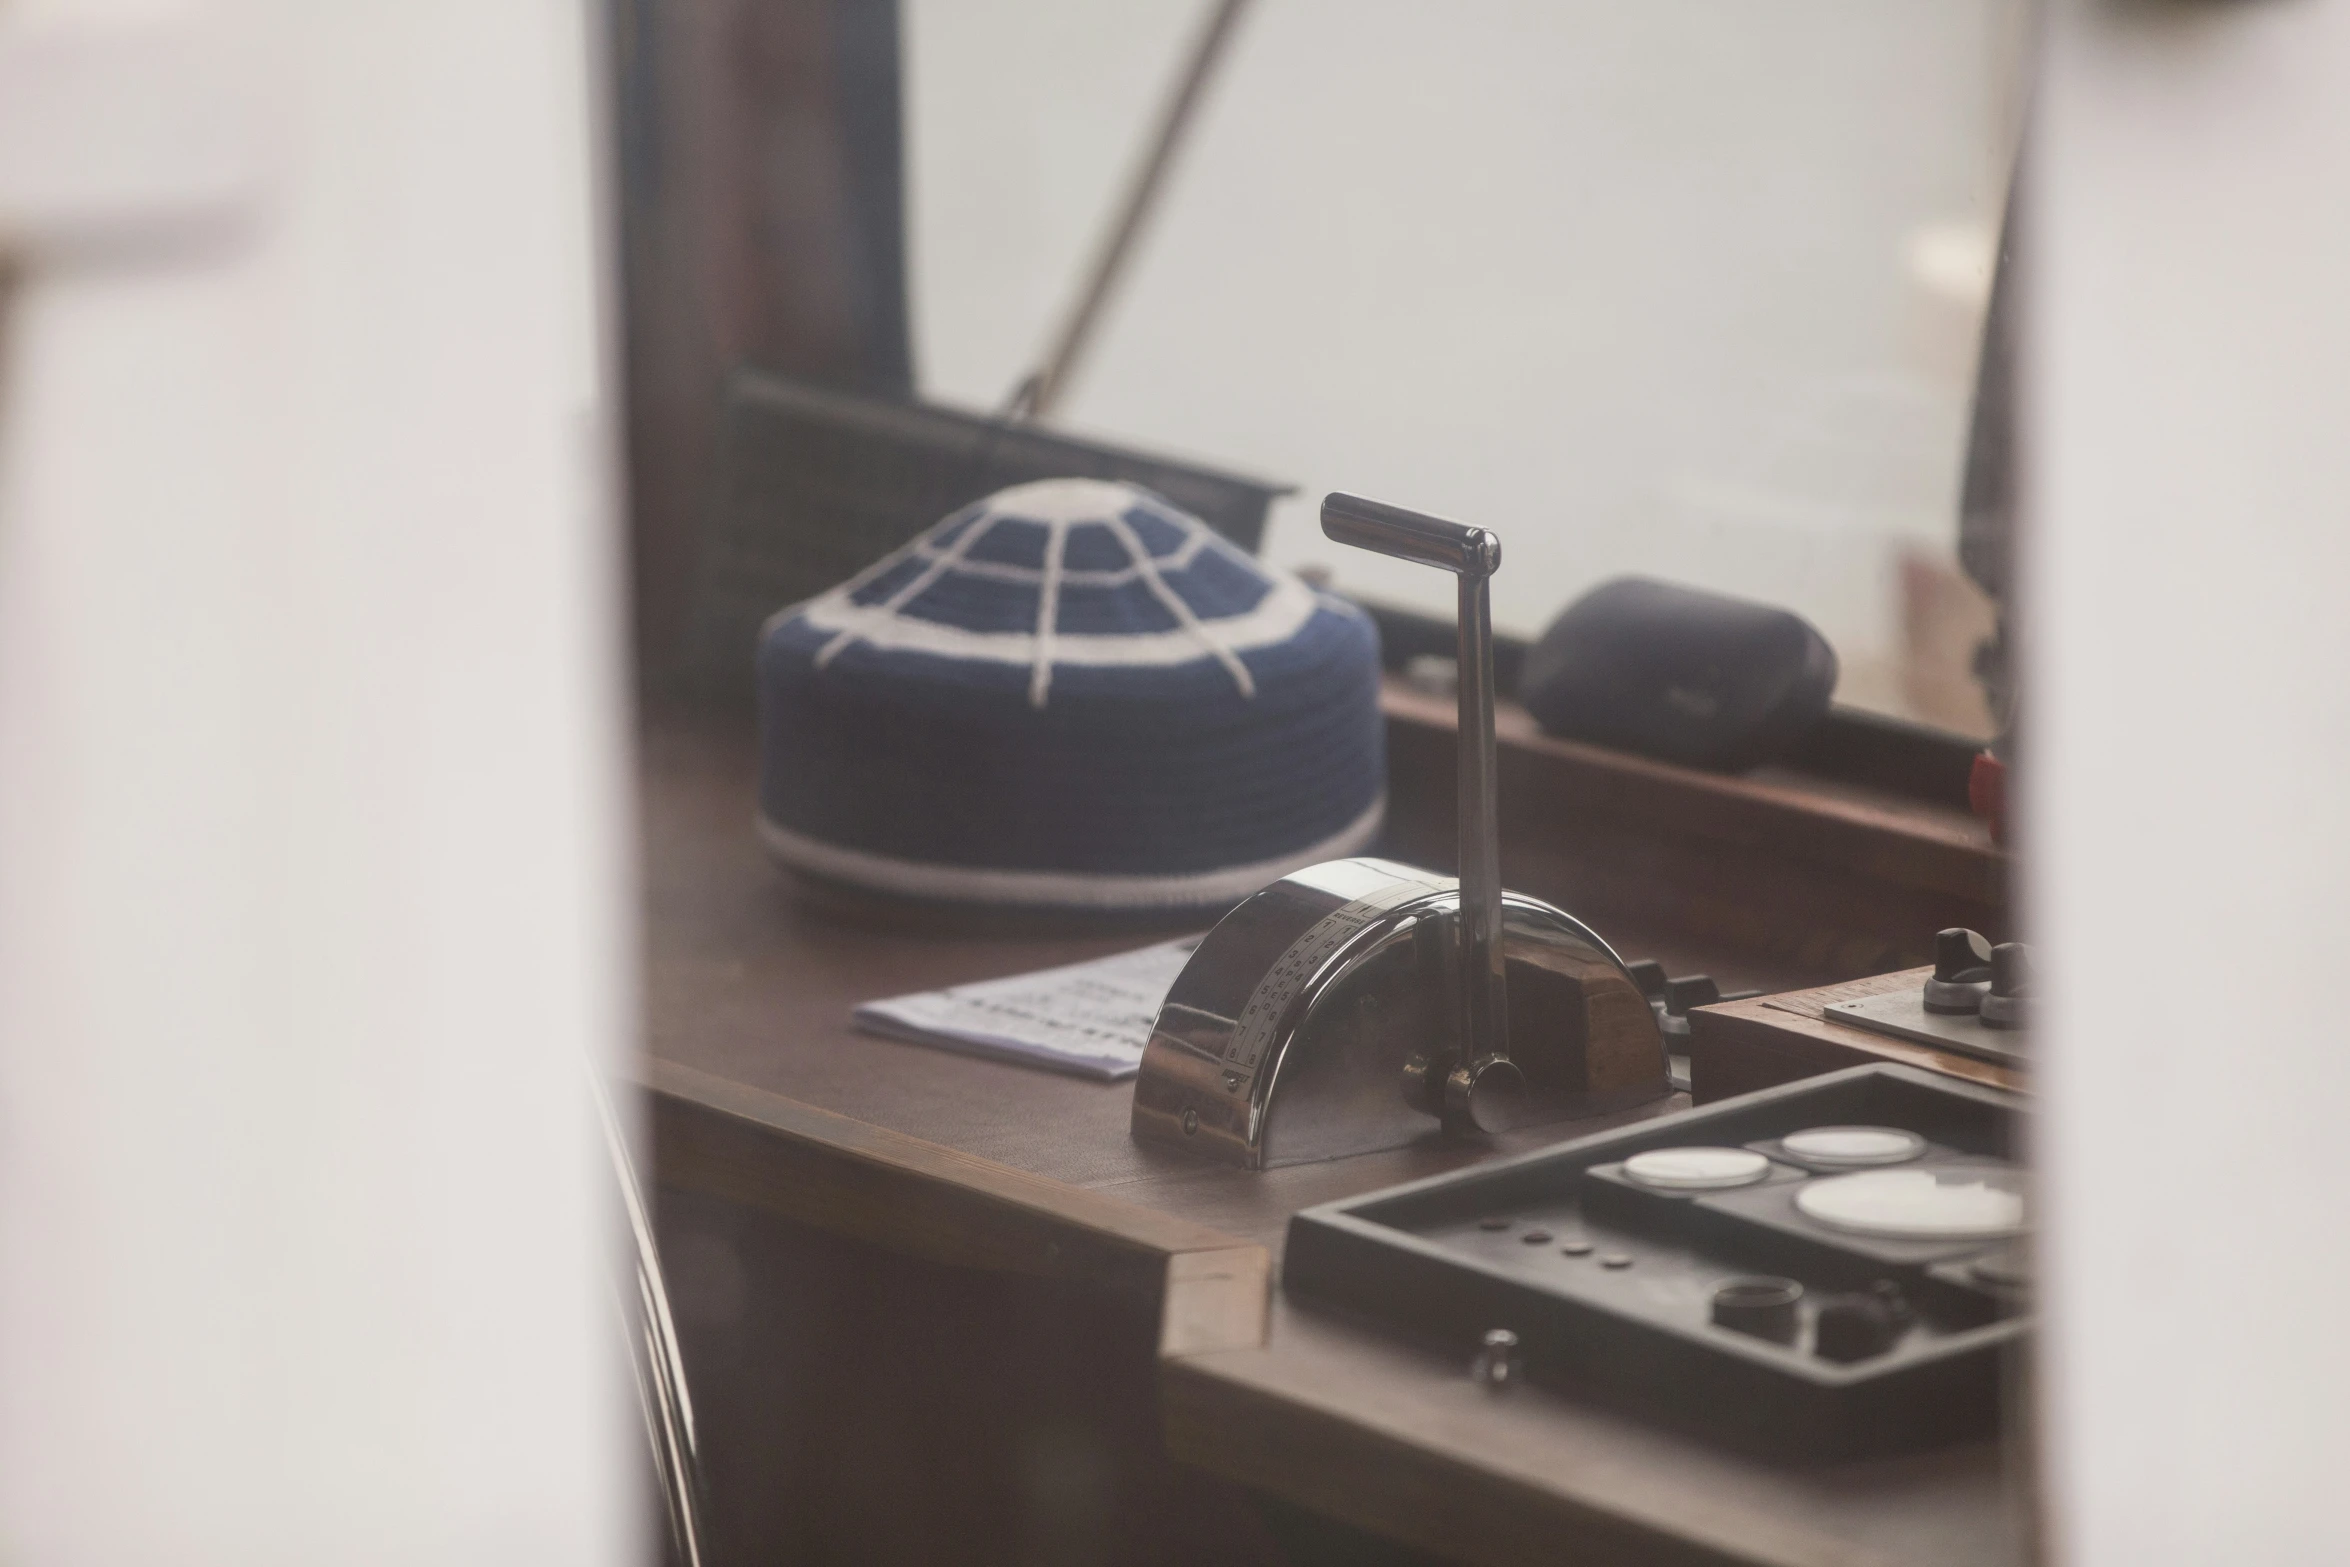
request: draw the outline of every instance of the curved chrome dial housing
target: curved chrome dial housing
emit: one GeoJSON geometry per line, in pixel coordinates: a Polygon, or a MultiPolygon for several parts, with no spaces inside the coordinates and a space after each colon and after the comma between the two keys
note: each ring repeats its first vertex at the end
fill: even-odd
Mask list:
{"type": "MultiPolygon", "coordinates": [[[[1145,1052],[1134,1100],[1133,1135],[1248,1168],[1305,1162],[1407,1144],[1463,1122],[1457,1093],[1448,1106],[1445,1084],[1458,1069],[1458,883],[1433,872],[1370,857],[1325,862],[1286,876],[1239,905],[1205,937],[1169,993],[1145,1052]]],[[[1537,1124],[1643,1102],[1668,1092],[1663,1042],[1646,999],[1606,942],[1570,916],[1537,900],[1506,893],[1501,918],[1511,1052],[1527,1089],[1514,1122],[1537,1124]]]]}

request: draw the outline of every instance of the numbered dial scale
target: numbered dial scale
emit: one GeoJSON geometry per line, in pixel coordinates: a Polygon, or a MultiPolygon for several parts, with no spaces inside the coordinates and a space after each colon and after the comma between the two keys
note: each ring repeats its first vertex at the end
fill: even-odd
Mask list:
{"type": "MultiPolygon", "coordinates": [[[[1281,879],[1237,907],[1202,942],[1167,997],[1143,1057],[1131,1121],[1134,1136],[1252,1169],[1399,1146],[1437,1133],[1446,1116],[1440,1084],[1458,1056],[1460,891],[1455,879],[1394,862],[1358,857],[1317,864],[1281,879]]],[[[1571,916],[1535,899],[1504,893],[1499,944],[1506,964],[1507,1040],[1526,1089],[1511,1124],[1538,1124],[1643,1103],[1668,1092],[1663,1041],[1644,995],[1607,944],[1571,916]]]]}

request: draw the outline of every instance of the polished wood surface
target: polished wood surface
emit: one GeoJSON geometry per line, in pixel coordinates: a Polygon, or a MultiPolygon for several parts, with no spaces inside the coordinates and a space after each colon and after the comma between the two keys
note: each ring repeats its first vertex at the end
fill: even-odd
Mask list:
{"type": "MultiPolygon", "coordinates": [[[[644,746],[651,1116],[666,1233],[683,1250],[689,1372],[722,1446],[738,1544],[808,1529],[800,1507],[843,1509],[904,1545],[875,1544],[870,1560],[914,1559],[939,1545],[889,1504],[909,1488],[944,1487],[965,1501],[920,1508],[968,1560],[1281,1560],[1261,1528],[1266,1494],[1459,1560],[2009,1563],[2020,1558],[1994,1450],[1975,1447],[1882,1466],[1779,1469],[1546,1391],[1483,1396],[1458,1358],[1288,1307],[1273,1287],[1284,1226],[1297,1209],[1466,1164],[1495,1146],[1436,1143],[1259,1174],[1202,1165],[1127,1136],[1130,1089],[857,1033],[848,1020],[855,1002],[1101,956],[1170,931],[908,914],[824,895],[776,872],[751,831],[755,750],[743,730],[678,722],[654,726],[644,746]],[[956,1462],[1025,1486],[1029,1445],[1095,1454],[1094,1544],[1054,1555],[1031,1538],[1058,1501],[980,1528],[995,1493],[938,1468],[956,1462]],[[937,1388],[997,1299],[1053,1314],[1053,1335],[1003,1330],[1003,1356],[1057,1359],[971,1372],[987,1395],[937,1388]],[[791,1304],[847,1272],[858,1310],[791,1304]],[[1161,1409],[1138,1427],[1130,1401],[1136,1377],[1155,1378],[1161,1409]],[[951,1408],[972,1424],[952,1443],[920,1435],[951,1408]],[[866,1457],[844,1469],[838,1433],[852,1427],[866,1457]],[[927,1367],[929,1395],[894,1374],[909,1363],[927,1367]],[[843,1368],[870,1358],[880,1376],[861,1381],[843,1368]]],[[[1507,879],[1587,917],[1627,954],[1771,990],[1848,978],[1873,937],[1843,914],[1807,936],[1801,913],[1815,901],[1922,912],[1926,934],[1996,894],[2002,863],[1959,824],[1872,800],[1824,801],[1764,780],[1717,780],[1620,758],[1547,752],[1518,736],[1502,767],[1507,879]],[[1584,778],[1584,794],[1559,794],[1559,767],[1584,778]]],[[[1450,721],[1391,693],[1391,852],[1449,854],[1450,721]]],[[[1670,1106],[1512,1135],[1499,1149],[1528,1148],[1670,1106]]]]}
{"type": "MultiPolygon", "coordinates": [[[[805,890],[772,866],[751,829],[753,756],[747,733],[686,725],[659,731],[648,739],[645,777],[650,953],[647,975],[651,1056],[695,1076],[654,1074],[661,1102],[744,1117],[749,1098],[716,1099],[720,1091],[757,1090],[776,1117],[803,1107],[838,1118],[825,1133],[777,1122],[765,1128],[775,1143],[835,1147],[847,1123],[894,1135],[1260,1243],[1275,1240],[1296,1208],[1458,1167],[1490,1150],[1435,1142],[1338,1161],[1251,1173],[1202,1164],[1179,1153],[1136,1143],[1128,1134],[1131,1083],[1105,1084],[857,1032],[850,1011],[863,1000],[1013,974],[1109,954],[1176,931],[1141,929],[1004,929],[1004,920],[938,921],[861,909],[805,890]]],[[[1761,985],[1813,971],[1783,962],[1734,960],[1713,965],[1727,984],[1761,985]]],[[[1685,943],[1633,937],[1635,955],[1660,954],[1677,973],[1703,964],[1685,943]]],[[[1502,1139],[1505,1150],[1556,1140],[1556,1129],[1537,1129],[1502,1139]]],[[[689,1127],[665,1113],[656,1127],[664,1139],[689,1127]]],[[[864,1233],[872,1218],[856,1210],[842,1221],[864,1233]]],[[[664,1171],[687,1149],[664,1140],[664,1171]]],[[[1626,942],[1622,922],[1601,927],[1626,942]]]]}

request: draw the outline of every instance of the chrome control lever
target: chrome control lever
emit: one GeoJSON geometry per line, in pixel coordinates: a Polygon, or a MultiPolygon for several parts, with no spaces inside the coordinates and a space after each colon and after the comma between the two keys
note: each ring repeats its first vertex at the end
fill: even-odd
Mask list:
{"type": "Polygon", "coordinates": [[[1489,1133],[1519,1123],[1527,1102],[1525,1078],[1510,1058],[1507,1033],[1506,965],[1501,943],[1502,889],[1498,861],[1494,662],[1489,580],[1501,561],[1501,542],[1492,532],[1336,491],[1326,496],[1321,511],[1322,530],[1333,541],[1450,571],[1457,579],[1458,736],[1457,740],[1459,911],[1456,963],[1456,1042],[1449,1061],[1417,1060],[1406,1072],[1414,1099],[1452,1125],[1465,1122],[1489,1133]]]}
{"type": "Polygon", "coordinates": [[[1655,1015],[1634,977],[1602,938],[1562,909],[1501,887],[1498,868],[1493,658],[1488,581],[1501,556],[1492,533],[1340,493],[1323,503],[1324,531],[1334,540],[1451,571],[1459,581],[1459,877],[1362,854],[1296,868],[1242,900],[1201,939],[1163,1000],[1139,1066],[1130,1125],[1136,1140],[1251,1169],[1334,1158],[1449,1136],[1560,1122],[1653,1100],[1668,1092],[1666,1055],[1655,1015]]]}

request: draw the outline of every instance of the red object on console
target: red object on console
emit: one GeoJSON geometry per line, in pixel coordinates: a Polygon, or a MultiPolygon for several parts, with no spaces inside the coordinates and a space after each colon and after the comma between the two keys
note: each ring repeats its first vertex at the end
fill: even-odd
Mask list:
{"type": "Polygon", "coordinates": [[[1970,810],[1988,823],[1993,842],[2005,844],[2006,838],[2006,763],[1986,749],[1975,757],[1970,770],[1968,790],[1970,810]]]}

